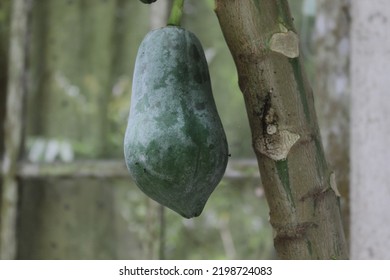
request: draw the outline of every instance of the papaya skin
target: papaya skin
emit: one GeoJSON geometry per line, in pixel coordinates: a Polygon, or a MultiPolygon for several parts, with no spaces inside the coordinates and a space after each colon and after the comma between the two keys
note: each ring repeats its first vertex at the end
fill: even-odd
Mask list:
{"type": "Polygon", "coordinates": [[[223,177],[228,160],[228,145],[222,124],[218,114],[212,93],[208,67],[201,44],[195,35],[180,27],[168,26],[148,33],[139,47],[135,65],[129,118],[124,141],[124,151],[126,164],[130,174],[140,189],[148,196],[178,213],[186,218],[192,218],[200,215],[209,197],[223,177]]]}

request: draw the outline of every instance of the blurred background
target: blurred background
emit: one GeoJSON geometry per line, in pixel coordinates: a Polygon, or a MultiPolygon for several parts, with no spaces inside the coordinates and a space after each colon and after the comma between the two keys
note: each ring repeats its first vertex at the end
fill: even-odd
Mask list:
{"type": "MultiPolygon", "coordinates": [[[[26,1],[0,0],[0,121],[6,129],[0,131],[0,154],[3,159],[1,210],[1,258],[37,259],[276,259],[273,247],[272,230],[268,222],[268,209],[251,143],[251,137],[242,95],[238,87],[236,70],[213,10],[214,0],[186,0],[182,25],[197,35],[204,47],[209,66],[215,100],[227,135],[231,157],[224,179],[213,193],[200,217],[188,220],[148,199],[134,184],[127,172],[123,158],[123,141],[129,110],[134,62],[139,44],[149,30],[165,25],[170,5],[170,0],[160,0],[149,6],[135,0],[44,0],[26,1]],[[23,70],[23,84],[15,83],[25,94],[10,97],[12,72],[15,67],[23,70]],[[12,43],[20,47],[11,58],[12,43]]],[[[350,25],[351,19],[349,1],[331,0],[289,0],[296,27],[300,35],[301,49],[309,79],[313,87],[321,132],[329,163],[336,171],[342,206],[346,233],[349,238],[349,97],[350,25]]]]}

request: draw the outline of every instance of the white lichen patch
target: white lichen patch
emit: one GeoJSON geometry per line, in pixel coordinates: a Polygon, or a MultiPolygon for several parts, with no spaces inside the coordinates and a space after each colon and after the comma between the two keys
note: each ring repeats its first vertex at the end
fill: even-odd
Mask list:
{"type": "Polygon", "coordinates": [[[299,140],[300,136],[287,130],[281,130],[277,134],[263,138],[259,139],[255,144],[256,148],[263,154],[272,159],[276,161],[282,160],[286,159],[291,148],[295,143],[299,140]]]}
{"type": "Polygon", "coordinates": [[[331,172],[330,177],[330,186],[332,190],[333,190],[337,197],[341,197],[341,195],[337,187],[336,176],[335,177],[335,172],[331,172]]]}
{"type": "Polygon", "coordinates": [[[299,55],[299,40],[298,36],[295,32],[291,31],[286,31],[288,32],[284,32],[274,33],[272,36],[270,40],[269,46],[272,51],[280,53],[287,57],[292,58],[298,57],[299,55]]]}
{"type": "Polygon", "coordinates": [[[276,133],[277,133],[277,126],[273,124],[269,124],[271,125],[268,125],[266,129],[267,129],[267,133],[270,135],[272,135],[276,133]]]}

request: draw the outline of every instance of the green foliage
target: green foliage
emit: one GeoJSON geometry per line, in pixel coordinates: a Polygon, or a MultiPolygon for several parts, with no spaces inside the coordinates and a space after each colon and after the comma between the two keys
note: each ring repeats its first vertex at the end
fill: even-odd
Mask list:
{"type": "Polygon", "coordinates": [[[272,231],[268,221],[268,209],[265,199],[261,195],[261,189],[249,181],[245,182],[241,181],[239,187],[238,182],[223,180],[211,197],[202,215],[195,219],[177,221],[176,217],[171,213],[167,213],[167,221],[170,225],[181,222],[172,227],[167,227],[167,242],[166,254],[168,258],[175,259],[267,259],[272,258],[273,251],[272,238],[272,231]]]}
{"type": "MultiPolygon", "coordinates": [[[[11,10],[10,7],[10,0],[3,0],[0,4],[0,38],[7,38],[8,33],[9,29],[9,19],[11,10]]],[[[2,40],[1,43],[2,44],[7,42],[9,40],[2,40]]]]}
{"type": "MultiPolygon", "coordinates": [[[[268,221],[268,208],[261,189],[255,181],[239,181],[223,180],[210,198],[202,215],[193,219],[184,219],[171,210],[166,209],[165,233],[166,237],[164,251],[165,259],[274,259],[274,251],[272,241],[272,229],[268,221]]],[[[152,241],[159,244],[157,232],[161,229],[158,222],[150,218],[150,204],[143,193],[133,184],[127,180],[116,180],[111,183],[118,186],[116,194],[117,200],[116,209],[120,223],[127,227],[123,234],[132,237],[126,241],[139,245],[134,247],[134,258],[151,258],[145,254],[147,250],[144,246],[152,241]],[[151,228],[155,233],[150,232],[151,228]]]]}

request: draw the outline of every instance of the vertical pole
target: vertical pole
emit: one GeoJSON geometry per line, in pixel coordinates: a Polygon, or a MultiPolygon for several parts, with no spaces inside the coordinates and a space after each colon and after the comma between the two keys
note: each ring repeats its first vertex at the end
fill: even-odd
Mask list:
{"type": "Polygon", "coordinates": [[[390,83],[388,76],[390,69],[389,61],[390,57],[390,40],[389,33],[390,23],[389,19],[390,7],[389,2],[381,0],[369,1],[358,0],[360,1],[351,1],[351,15],[353,19],[351,27],[351,134],[351,186],[350,190],[351,200],[351,259],[365,259],[385,260],[390,258],[390,213],[388,209],[390,198],[390,191],[389,162],[390,152],[389,146],[390,140],[390,97],[389,93],[390,83]]]}
{"type": "Polygon", "coordinates": [[[14,0],[12,3],[12,10],[10,40],[9,63],[8,74],[9,78],[8,81],[4,135],[5,147],[2,170],[3,174],[2,201],[1,206],[0,259],[15,259],[17,250],[16,226],[17,216],[18,189],[17,172],[17,166],[22,145],[23,123],[23,102],[26,90],[25,70],[26,68],[26,53],[28,26],[28,13],[31,6],[31,0],[14,0]]]}

